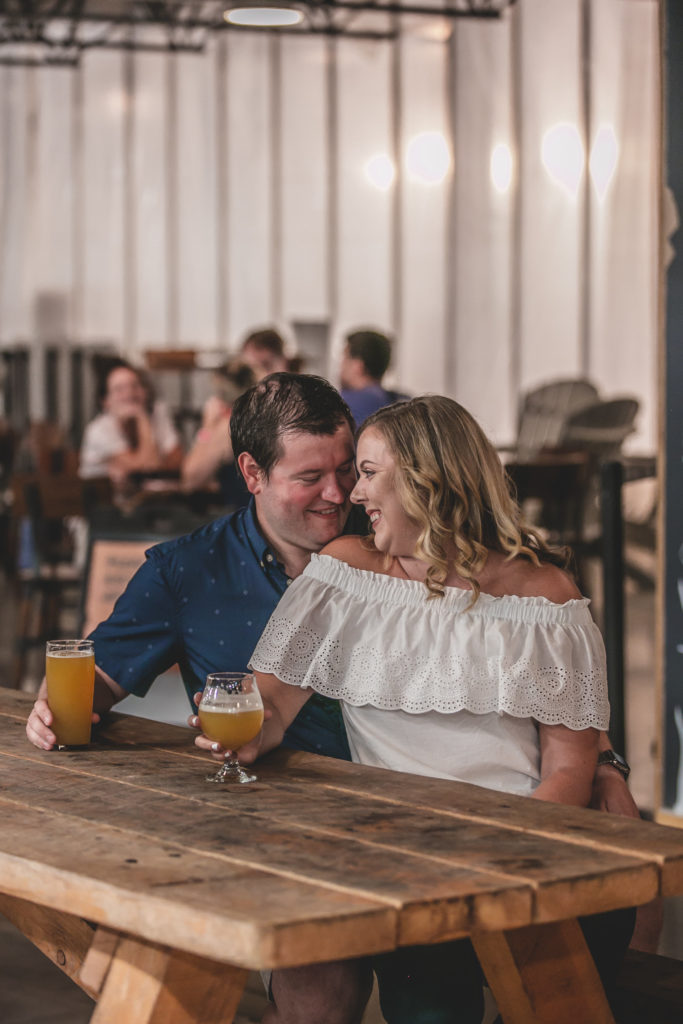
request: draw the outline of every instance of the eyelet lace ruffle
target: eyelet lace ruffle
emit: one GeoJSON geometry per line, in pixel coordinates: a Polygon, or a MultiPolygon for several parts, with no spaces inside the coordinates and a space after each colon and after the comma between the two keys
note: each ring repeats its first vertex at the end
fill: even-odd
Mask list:
{"type": "Polygon", "coordinates": [[[544,598],[496,597],[483,594],[470,609],[471,592],[448,587],[443,598],[428,601],[425,585],[353,568],[331,557],[314,555],[303,575],[293,582],[272,616],[250,660],[253,669],[274,674],[284,682],[305,687],[356,706],[367,705],[417,714],[433,711],[449,713],[465,710],[477,714],[497,712],[550,724],[563,724],[575,730],[591,727],[606,729],[609,721],[604,646],[584,599],[557,605],[544,598]]]}

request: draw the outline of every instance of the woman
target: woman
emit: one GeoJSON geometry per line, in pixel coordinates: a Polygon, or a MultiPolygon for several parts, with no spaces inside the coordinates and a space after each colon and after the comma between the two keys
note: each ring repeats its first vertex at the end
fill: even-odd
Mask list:
{"type": "Polygon", "coordinates": [[[137,472],[151,472],[163,470],[179,470],[183,454],[179,438],[164,404],[153,400],[146,380],[141,372],[123,360],[115,360],[98,388],[98,398],[102,411],[85,429],[80,454],[79,475],[84,478],[109,476],[116,490],[125,490],[130,476],[137,472]]]}
{"type": "MultiPolygon", "coordinates": [[[[251,659],[271,714],[260,739],[260,752],[277,745],[286,726],[314,690],[341,699],[353,759],[367,764],[467,782],[562,803],[588,805],[598,752],[598,730],[607,728],[609,715],[603,643],[586,605],[564,568],[564,558],[522,522],[497,454],[473,418],[451,399],[431,395],[382,409],[364,423],[356,447],[359,478],[350,500],[365,507],[371,524],[372,538],[343,537],[328,545],[291,586],[274,613],[251,659]]],[[[377,959],[383,1013],[388,1021],[479,1022],[482,1014],[481,980],[468,942],[423,949],[418,947],[377,959]]],[[[607,977],[630,939],[632,913],[595,918],[592,925],[609,922],[609,942],[599,936],[594,955],[608,954],[612,963],[597,963],[607,977]]],[[[254,748],[239,755],[249,761],[254,748]]],[[[277,998],[277,971],[272,984],[277,998]]]]}

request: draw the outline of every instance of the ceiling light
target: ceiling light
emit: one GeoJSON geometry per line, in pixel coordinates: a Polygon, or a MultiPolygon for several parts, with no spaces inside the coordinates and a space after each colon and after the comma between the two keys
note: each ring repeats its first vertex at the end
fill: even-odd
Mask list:
{"type": "Polygon", "coordinates": [[[226,22],[237,25],[266,28],[283,27],[299,24],[303,19],[303,13],[285,0],[249,0],[239,6],[230,7],[224,11],[223,17],[226,22]]]}

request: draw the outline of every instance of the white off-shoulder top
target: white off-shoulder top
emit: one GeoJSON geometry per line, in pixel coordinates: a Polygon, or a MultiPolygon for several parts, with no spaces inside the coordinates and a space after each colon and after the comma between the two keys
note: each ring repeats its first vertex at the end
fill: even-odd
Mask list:
{"type": "Polygon", "coordinates": [[[544,598],[482,595],[471,608],[472,592],[448,587],[443,597],[429,600],[425,584],[357,569],[328,555],[314,555],[304,573],[292,583],[275,610],[251,658],[252,669],[274,674],[285,683],[307,687],[343,702],[343,712],[353,759],[362,763],[437,777],[458,779],[509,792],[530,793],[540,782],[538,723],[567,725],[570,729],[607,728],[609,720],[604,645],[584,598],[559,605],[544,598]]]}

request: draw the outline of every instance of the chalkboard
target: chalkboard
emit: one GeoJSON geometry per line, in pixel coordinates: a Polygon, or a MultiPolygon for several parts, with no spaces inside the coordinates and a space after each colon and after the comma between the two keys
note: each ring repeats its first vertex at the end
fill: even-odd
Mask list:
{"type": "MultiPolygon", "coordinates": [[[[663,729],[664,751],[662,805],[683,819],[683,231],[680,226],[669,238],[675,253],[667,269],[666,294],[664,417],[665,447],[664,522],[665,535],[664,552],[664,672],[663,729]]],[[[664,26],[665,122],[665,179],[678,211],[679,218],[683,216],[683,4],[678,0],[667,0],[664,26]]]]}
{"type": "Polygon", "coordinates": [[[145,559],[145,551],[163,538],[147,535],[143,537],[93,537],[90,543],[83,594],[82,623],[81,635],[86,636],[102,621],[110,614],[117,599],[124,590],[128,582],[145,559]]]}

